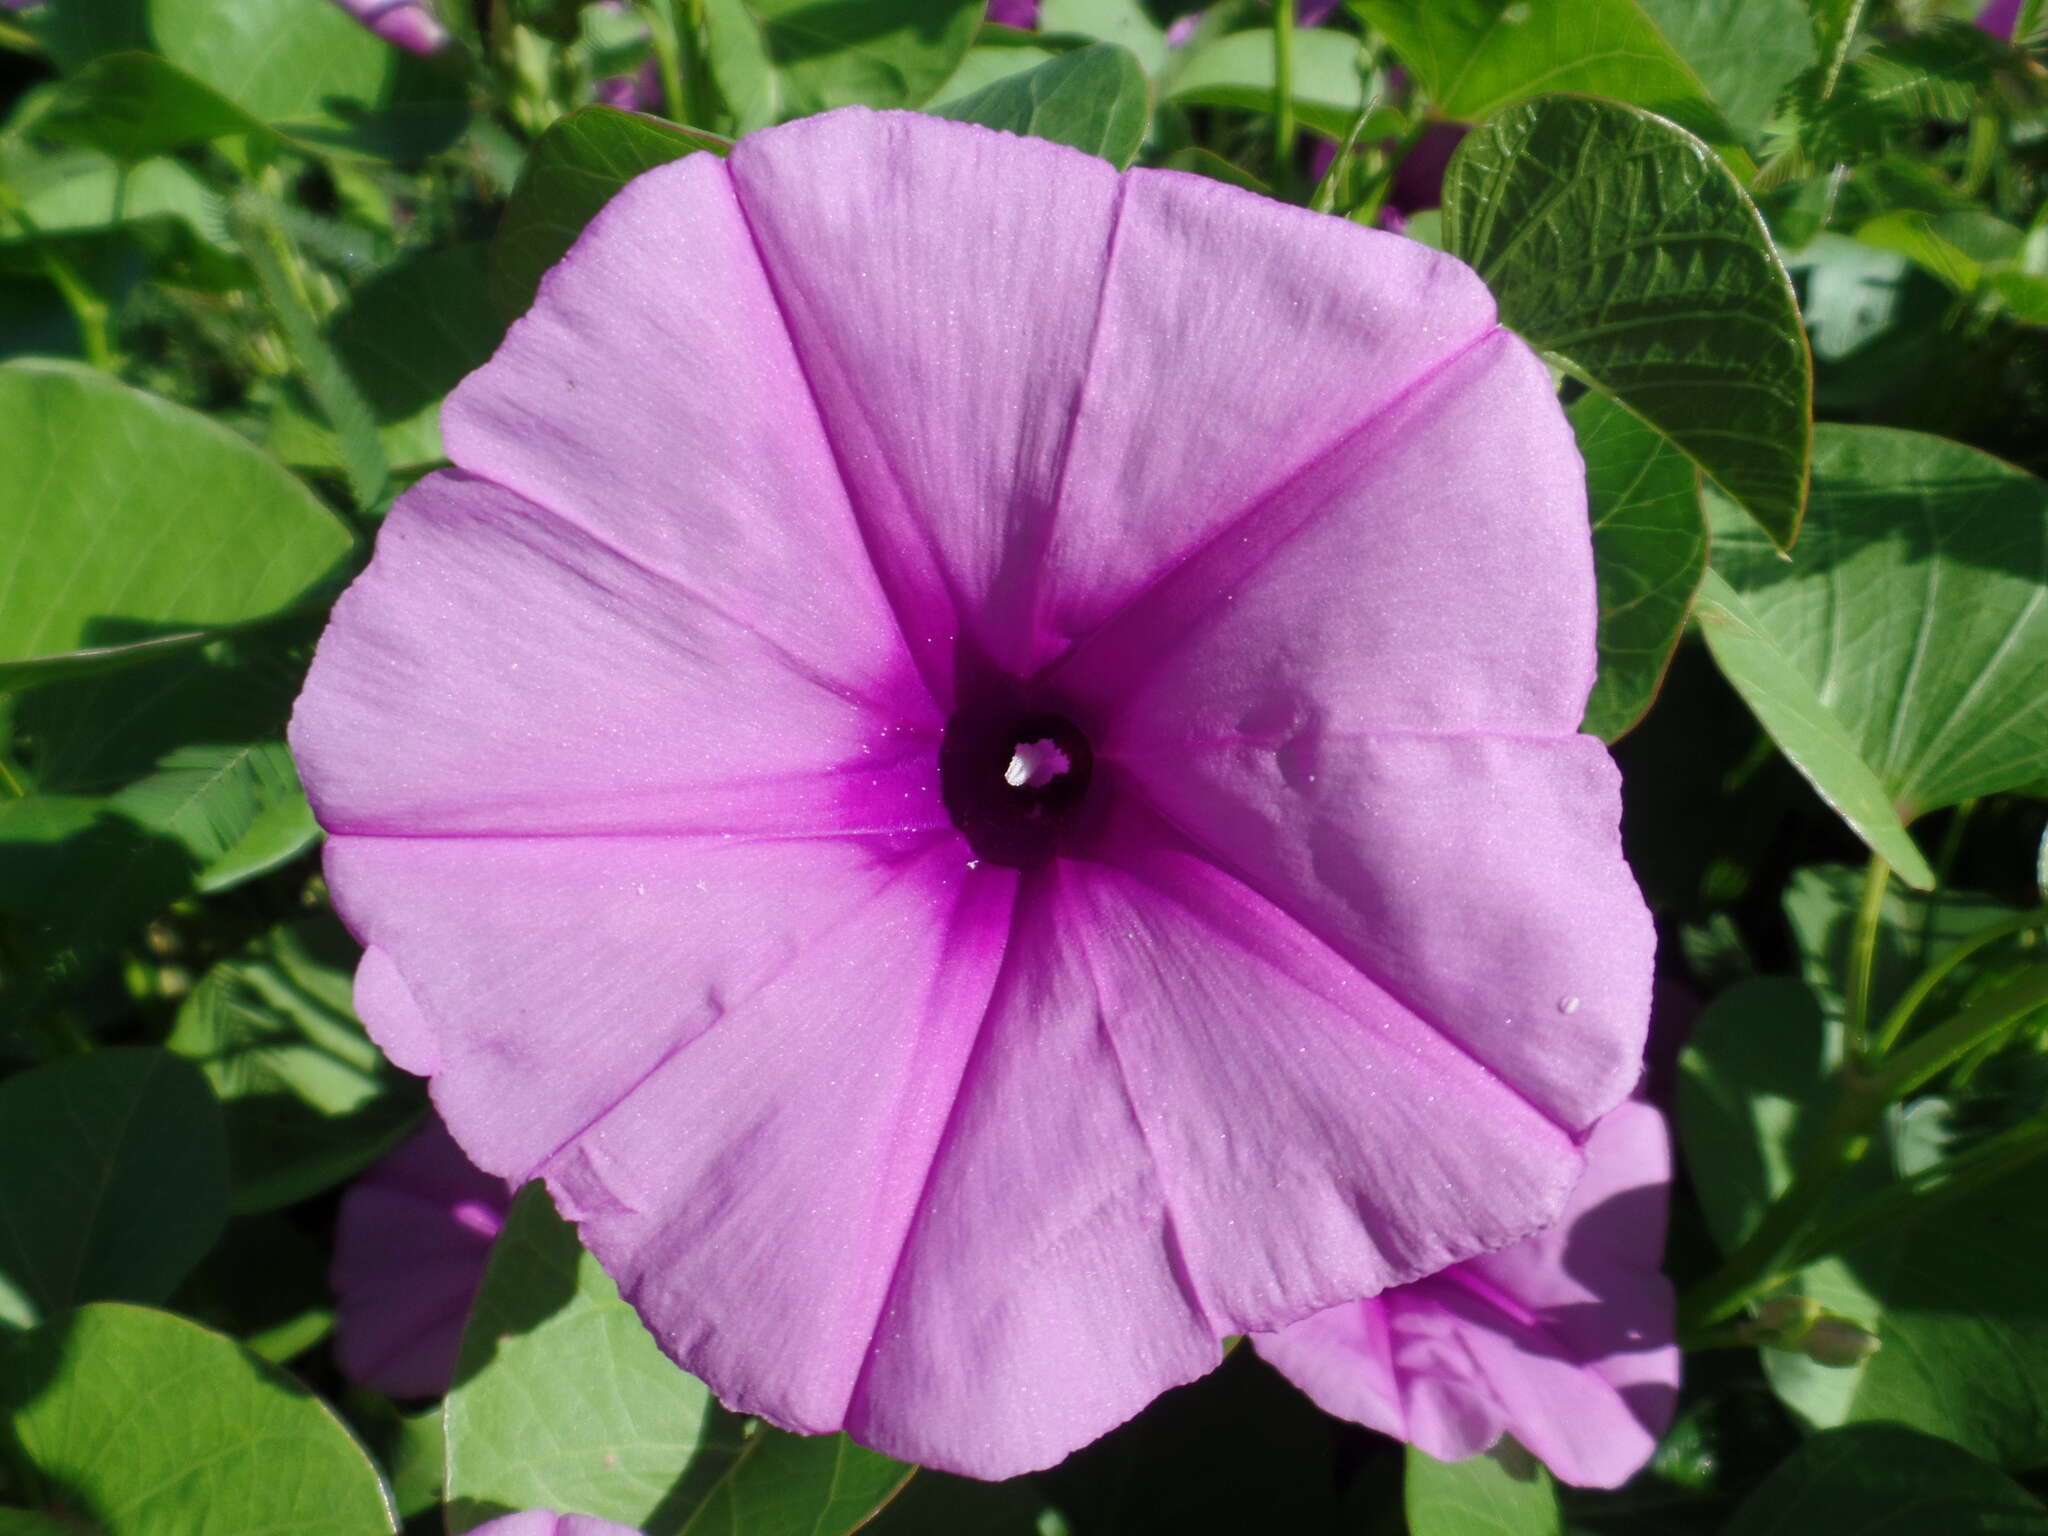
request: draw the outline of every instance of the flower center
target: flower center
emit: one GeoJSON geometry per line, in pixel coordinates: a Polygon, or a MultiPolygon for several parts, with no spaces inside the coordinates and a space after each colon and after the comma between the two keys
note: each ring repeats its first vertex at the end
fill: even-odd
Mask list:
{"type": "Polygon", "coordinates": [[[1000,708],[959,710],[948,724],[940,751],[941,795],[953,821],[981,860],[1013,867],[1030,867],[1045,862],[1056,850],[1062,831],[1074,821],[1092,778],[1093,754],[1082,731],[1065,716],[1000,708]]]}

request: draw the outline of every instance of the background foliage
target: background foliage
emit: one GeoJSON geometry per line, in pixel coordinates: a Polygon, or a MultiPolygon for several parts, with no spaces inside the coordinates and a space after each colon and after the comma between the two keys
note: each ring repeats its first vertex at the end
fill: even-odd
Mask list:
{"type": "Polygon", "coordinates": [[[1353,0],[1309,27],[1254,0],[1042,0],[1033,29],[990,23],[979,0],[498,0],[443,9],[455,41],[430,59],[393,49],[325,0],[11,0],[0,12],[0,1533],[461,1531],[506,1510],[549,1504],[669,1533],[1036,1532],[1709,1533],[2048,1530],[2048,1218],[2037,1193],[2048,1137],[2048,963],[2041,952],[2048,745],[2048,19],[2039,0],[1975,17],[1955,0],[1353,0]],[[1248,1351],[1041,1477],[980,1486],[742,1422],[666,1361],[537,1189],[522,1195],[493,1254],[446,1402],[394,1402],[348,1384],[334,1365],[328,1262],[338,1192],[419,1123],[424,1097],[366,1039],[349,1008],[355,946],[327,909],[314,826],[281,734],[314,638],[396,494],[441,460],[437,402],[493,345],[585,223],[631,175],[769,123],[851,102],[920,109],[1230,182],[1451,248],[1487,276],[1506,320],[1553,363],[1586,459],[1602,601],[1601,670],[1585,726],[1618,744],[1629,854],[1661,925],[1660,1004],[1645,1090],[1675,1108],[1681,1156],[1669,1257],[1691,1350],[1679,1417],[1649,1468],[1617,1493],[1562,1489],[1513,1450],[1448,1467],[1318,1413],[1248,1351]]]}

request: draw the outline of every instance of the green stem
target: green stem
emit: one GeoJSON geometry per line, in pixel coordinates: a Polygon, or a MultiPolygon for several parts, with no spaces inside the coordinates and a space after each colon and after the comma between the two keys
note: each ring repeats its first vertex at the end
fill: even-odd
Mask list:
{"type": "Polygon", "coordinates": [[[1871,1046],[1874,1057],[1881,1059],[1888,1053],[1915,1013],[1933,991],[1967,959],[2004,938],[2048,925],[2048,906],[2024,912],[1972,934],[1920,975],[1899,1001],[1876,1032],[1871,1046]]]}
{"type": "Polygon", "coordinates": [[[1910,1093],[1962,1059],[1983,1042],[1994,1037],[2035,1008],[2048,1002],[2048,965],[2035,965],[2005,986],[1980,999],[1896,1053],[1871,1080],[1873,1087],[1883,1093],[1887,1102],[1910,1093]]]}
{"type": "Polygon", "coordinates": [[[0,48],[31,54],[41,54],[41,47],[34,35],[25,29],[4,21],[0,21],[0,48]]]}
{"type": "Polygon", "coordinates": [[[692,105],[684,84],[677,18],[672,0],[642,0],[640,8],[647,21],[652,49],[661,86],[665,110],[670,120],[679,123],[692,122],[692,105]]]}
{"type": "Polygon", "coordinates": [[[110,372],[117,370],[120,361],[111,344],[110,306],[95,293],[4,185],[0,185],[0,211],[8,214],[35,245],[36,255],[51,283],[57,287],[78,326],[86,359],[94,368],[110,372]]]}
{"type": "Polygon", "coordinates": [[[1683,1334],[1703,1333],[1734,1315],[1757,1294],[1778,1282],[1797,1251],[1808,1225],[1836,1184],[1864,1155],[1886,1101],[1874,1096],[1870,1080],[1852,1078],[1839,1103],[1785,1191],[1774,1202],[1755,1231],[1717,1269],[1688,1292],[1681,1302],[1680,1325],[1683,1334]]]}
{"type": "Polygon", "coordinates": [[[1865,1242],[2012,1173],[2048,1153],[2048,1114],[2038,1115],[1913,1178],[1866,1196],[1838,1219],[1819,1230],[1799,1249],[1799,1268],[1827,1256],[1851,1251],[1865,1242]]]}
{"type": "Polygon", "coordinates": [[[1971,1006],[1919,1039],[1874,1074],[1850,1065],[1843,1095],[1791,1181],[1753,1233],[1720,1266],[1687,1294],[1681,1305],[1681,1331],[1699,1334],[1733,1315],[1757,1295],[1778,1284],[1795,1269],[1814,1218],[1841,1178],[1865,1156],[1885,1107],[1914,1090],[2044,1002],[2048,1002],[2048,966],[2040,966],[1971,1006]]]}
{"type": "Polygon", "coordinates": [[[1273,116],[1274,120],[1275,186],[1284,186],[1291,180],[1296,131],[1292,96],[1294,12],[1292,0],[1273,0],[1274,86],[1273,116]]]}
{"type": "Polygon", "coordinates": [[[1883,901],[1889,885],[1890,868],[1881,856],[1873,853],[1867,866],[1863,892],[1853,927],[1846,985],[1845,1037],[1849,1060],[1856,1062],[1866,1061],[1866,1031],[1877,938],[1881,924],[1883,901]]]}

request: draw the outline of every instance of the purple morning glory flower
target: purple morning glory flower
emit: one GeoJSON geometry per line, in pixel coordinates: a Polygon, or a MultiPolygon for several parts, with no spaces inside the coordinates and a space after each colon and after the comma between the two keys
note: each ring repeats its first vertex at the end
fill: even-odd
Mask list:
{"type": "Polygon", "coordinates": [[[435,15],[429,0],[332,0],[343,10],[365,27],[392,44],[415,54],[430,55],[449,43],[451,35],[435,15]]]}
{"type": "Polygon", "coordinates": [[[1990,0],[1975,17],[1976,25],[1981,29],[2002,40],[2013,41],[2018,22],[2023,6],[2023,0],[1990,0]]]}
{"type": "Polygon", "coordinates": [[[1469,1458],[1510,1432],[1564,1481],[1587,1486],[1618,1487],[1647,1461],[1673,1414],[1680,1368],[1672,1287],[1659,1270],[1667,1215],[1670,1156],[1664,1120],[1653,1107],[1632,1100],[1602,1119],[1586,1143],[1587,1171],[1556,1226],[1503,1251],[1485,1255],[1373,1298],[1330,1309],[1276,1333],[1253,1336],[1256,1349],[1328,1411],[1408,1441],[1441,1460],[1469,1458]]]}
{"type": "Polygon", "coordinates": [[[1027,30],[1036,28],[1041,0],[988,0],[984,17],[988,22],[1027,30]]]}
{"type": "Polygon", "coordinates": [[[336,1360],[343,1373],[356,1383],[395,1397],[436,1396],[446,1391],[452,1378],[465,1322],[511,1198],[504,1182],[476,1169],[438,1121],[426,1125],[344,1192],[340,1205],[330,1280],[336,1297],[336,1360]]]}
{"type": "Polygon", "coordinates": [[[539,1176],[666,1350],[739,1410],[982,1477],[1047,1465],[1218,1361],[1220,1341],[1429,1274],[1554,1221],[1582,1168],[1579,1138],[1636,1080],[1649,1000],[1653,928],[1619,850],[1616,770],[1578,723],[1593,674],[1596,603],[1581,462],[1547,376],[1468,267],[1422,246],[1187,175],[1112,167],[1068,148],[915,114],[843,109],[646,173],[607,205],[442,419],[452,461],[401,500],[323,640],[291,729],[340,911],[367,947],[356,990],[364,1021],[396,1063],[429,1076],[451,1132],[480,1166],[515,1183],[539,1176]]]}
{"type": "Polygon", "coordinates": [[[587,1515],[559,1515],[550,1510],[523,1512],[502,1516],[472,1528],[472,1536],[639,1536],[638,1532],[614,1522],[587,1515]]]}

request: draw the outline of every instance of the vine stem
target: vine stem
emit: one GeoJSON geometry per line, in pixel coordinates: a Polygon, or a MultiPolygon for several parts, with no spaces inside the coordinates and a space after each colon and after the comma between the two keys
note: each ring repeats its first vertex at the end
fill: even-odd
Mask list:
{"type": "Polygon", "coordinates": [[[1879,1028],[1872,1043],[1873,1053],[1880,1058],[1890,1050],[1913,1016],[1935,989],[1966,960],[1990,945],[2010,936],[2048,925],[2048,907],[2039,907],[1992,925],[1971,935],[1920,975],[1895,1006],[1879,1028]]]}
{"type": "Polygon", "coordinates": [[[1293,34],[1295,21],[1293,8],[1294,0],[1273,0],[1274,80],[1274,113],[1275,185],[1284,184],[1290,178],[1296,133],[1292,95],[1293,34]]]}
{"type": "Polygon", "coordinates": [[[1863,890],[1853,927],[1846,988],[1845,1031],[1847,1056],[1853,1062],[1868,1062],[1867,1026],[1877,938],[1881,924],[1883,903],[1889,884],[1890,868],[1881,855],[1873,853],[1867,865],[1863,890]]]}
{"type": "Polygon", "coordinates": [[[1681,1305],[1681,1332],[1700,1335],[1731,1316],[1759,1294],[1783,1282],[1808,1249],[1808,1232],[1825,1199],[1867,1152],[1884,1110],[1893,1101],[1917,1088],[2048,1000],[2048,964],[2033,968],[1920,1037],[1875,1071],[1850,1062],[1843,1094],[1793,1178],[1752,1233],[1721,1265],[1688,1293],[1681,1305]]]}

